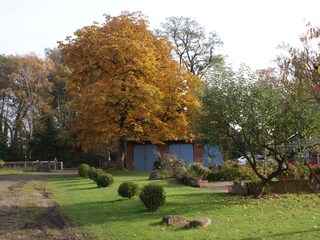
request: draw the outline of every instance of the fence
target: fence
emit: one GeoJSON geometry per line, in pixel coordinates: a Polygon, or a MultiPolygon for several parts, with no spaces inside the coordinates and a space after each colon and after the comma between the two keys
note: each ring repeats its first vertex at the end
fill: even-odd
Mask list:
{"type": "Polygon", "coordinates": [[[4,167],[7,168],[30,168],[33,170],[37,171],[56,170],[63,170],[63,162],[59,161],[42,161],[36,160],[38,161],[25,161],[9,162],[5,162],[4,167]]]}

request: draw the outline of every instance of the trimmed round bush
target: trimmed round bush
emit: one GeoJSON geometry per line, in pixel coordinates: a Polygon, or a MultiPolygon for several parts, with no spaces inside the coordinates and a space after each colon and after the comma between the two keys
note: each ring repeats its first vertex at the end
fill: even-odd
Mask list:
{"type": "Polygon", "coordinates": [[[87,175],[90,169],[90,166],[87,164],[82,164],[78,166],[78,172],[79,176],[84,178],[88,178],[88,175],[87,175]]]}
{"type": "Polygon", "coordinates": [[[105,172],[103,169],[99,168],[97,168],[91,167],[87,174],[88,178],[94,181],[96,181],[98,177],[99,176],[106,173],[105,172]]]}
{"type": "Polygon", "coordinates": [[[112,175],[105,173],[100,175],[99,175],[96,180],[96,183],[98,187],[107,187],[112,185],[114,180],[112,176],[112,175]]]}
{"type": "Polygon", "coordinates": [[[142,189],[139,196],[141,198],[140,199],[150,212],[156,212],[159,207],[165,203],[165,200],[166,198],[164,190],[162,186],[154,184],[148,184],[150,185],[145,185],[142,189]]]}
{"type": "Polygon", "coordinates": [[[119,186],[118,191],[118,195],[122,197],[131,199],[133,196],[137,195],[139,191],[139,185],[133,182],[124,182],[119,186]]]}

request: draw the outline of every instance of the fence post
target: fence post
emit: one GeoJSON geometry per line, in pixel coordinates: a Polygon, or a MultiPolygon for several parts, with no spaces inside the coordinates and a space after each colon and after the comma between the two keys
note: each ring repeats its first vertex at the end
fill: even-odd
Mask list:
{"type": "Polygon", "coordinates": [[[57,158],[55,156],[54,161],[54,170],[57,170],[57,158]]]}

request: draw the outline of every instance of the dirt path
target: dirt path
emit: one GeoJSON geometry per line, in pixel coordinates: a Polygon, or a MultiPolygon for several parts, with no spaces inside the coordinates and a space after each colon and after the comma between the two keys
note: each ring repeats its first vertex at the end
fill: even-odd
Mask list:
{"type": "Polygon", "coordinates": [[[69,227],[67,227],[63,218],[58,212],[54,201],[50,198],[50,194],[45,187],[44,181],[53,176],[64,174],[72,174],[75,172],[69,172],[54,173],[32,174],[0,175],[0,239],[13,239],[49,239],[70,240],[85,239],[83,235],[79,236],[72,232],[69,227]]]}

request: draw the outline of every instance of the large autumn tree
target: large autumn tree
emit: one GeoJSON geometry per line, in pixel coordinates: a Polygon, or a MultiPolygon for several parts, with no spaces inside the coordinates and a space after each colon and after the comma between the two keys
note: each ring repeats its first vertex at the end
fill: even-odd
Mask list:
{"type": "Polygon", "coordinates": [[[199,107],[199,102],[195,94],[200,85],[200,80],[172,59],[171,48],[166,39],[152,34],[148,27],[148,23],[145,17],[140,13],[130,13],[126,12],[114,17],[106,15],[104,25],[95,24],[83,28],[75,32],[75,38],[68,38],[66,43],[61,45],[65,55],[65,63],[73,70],[68,85],[68,90],[72,97],[72,104],[76,111],[73,125],[77,135],[77,141],[85,150],[97,143],[108,143],[114,140],[118,141],[117,167],[122,169],[125,157],[125,144],[128,139],[140,141],[149,140],[154,143],[160,143],[165,140],[190,137],[189,123],[193,118],[194,109],[199,107]]]}

